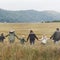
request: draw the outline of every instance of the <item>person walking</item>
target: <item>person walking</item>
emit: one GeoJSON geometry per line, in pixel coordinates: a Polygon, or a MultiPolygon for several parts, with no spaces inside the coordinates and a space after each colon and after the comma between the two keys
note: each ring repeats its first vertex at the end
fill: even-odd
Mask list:
{"type": "Polygon", "coordinates": [[[54,43],[57,43],[60,39],[60,32],[59,28],[56,28],[56,30],[50,38],[51,39],[55,40],[54,41],[54,43]]]}
{"type": "Polygon", "coordinates": [[[16,35],[14,30],[9,31],[9,34],[5,36],[9,38],[9,42],[12,43],[15,41],[15,37],[18,38],[17,35],[16,35]],[[9,36],[9,37],[8,36],[9,36]]]}
{"type": "Polygon", "coordinates": [[[29,38],[30,42],[30,46],[31,45],[35,43],[35,39],[39,40],[38,39],[37,37],[32,30],[30,30],[30,32],[27,38],[27,42],[29,38]]]}
{"type": "Polygon", "coordinates": [[[21,44],[24,45],[26,41],[25,40],[25,36],[23,34],[19,39],[21,44]]]}
{"type": "Polygon", "coordinates": [[[0,42],[4,42],[5,37],[3,33],[1,33],[0,40],[0,42]]]}
{"type": "Polygon", "coordinates": [[[45,45],[47,42],[47,40],[50,38],[46,38],[48,37],[44,34],[43,34],[41,39],[39,40],[41,40],[41,44],[45,45]]]}

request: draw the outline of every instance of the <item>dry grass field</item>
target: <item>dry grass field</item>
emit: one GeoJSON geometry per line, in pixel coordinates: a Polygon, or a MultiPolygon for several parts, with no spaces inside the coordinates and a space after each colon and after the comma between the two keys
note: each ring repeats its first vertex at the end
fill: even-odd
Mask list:
{"type": "MultiPolygon", "coordinates": [[[[39,40],[38,42],[36,39],[35,45],[30,45],[28,40],[28,42],[27,42],[23,45],[21,45],[19,40],[17,38],[13,44],[10,44],[8,40],[8,36],[4,41],[4,43],[1,43],[0,41],[0,60],[60,60],[60,40],[58,44],[54,44],[52,40],[49,39],[47,44],[46,45],[42,45],[39,40]]],[[[40,39],[43,34],[46,34],[48,38],[51,36],[57,27],[60,28],[60,23],[33,23],[35,24],[31,23],[0,23],[0,34],[3,33],[5,34],[3,35],[7,35],[9,32],[9,31],[13,29],[14,31],[15,29],[15,33],[16,33],[18,37],[21,37],[21,35],[25,35],[25,39],[26,39],[28,35],[30,30],[33,30],[35,34],[36,34],[39,39],[40,39]]]]}

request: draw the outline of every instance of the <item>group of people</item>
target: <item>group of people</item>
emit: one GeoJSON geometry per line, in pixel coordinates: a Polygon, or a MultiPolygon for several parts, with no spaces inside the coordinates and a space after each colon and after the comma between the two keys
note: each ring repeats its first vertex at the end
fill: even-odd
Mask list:
{"type": "Polygon", "coordinates": [[[28,34],[27,40],[25,40],[25,36],[23,34],[21,38],[20,36],[20,38],[16,35],[14,30],[13,30],[9,31],[9,32],[5,37],[3,33],[1,33],[0,38],[0,42],[4,42],[4,40],[7,36],[10,43],[13,43],[15,40],[15,36],[19,41],[20,39],[21,44],[23,44],[28,41],[28,39],[30,39],[30,43],[31,45],[35,43],[35,38],[38,40],[37,36],[34,34],[32,30],[30,30],[29,36],[28,34]]]}
{"type": "Polygon", "coordinates": [[[30,32],[27,38],[27,40],[25,40],[25,36],[23,35],[20,39],[15,33],[15,31],[11,30],[13,31],[9,31],[9,32],[5,37],[3,33],[0,35],[0,42],[4,42],[4,40],[7,36],[9,38],[9,42],[12,43],[15,41],[15,37],[20,40],[21,44],[23,44],[29,40],[30,41],[30,45],[33,45],[35,43],[35,39],[37,39],[39,42],[40,40],[42,44],[46,44],[48,39],[50,39],[54,40],[54,43],[57,43],[60,39],[60,32],[59,28],[56,28],[56,30],[50,38],[47,38],[45,34],[44,33],[41,39],[39,39],[38,38],[34,32],[32,31],[34,30],[30,30],[30,32]]]}
{"type": "Polygon", "coordinates": [[[44,34],[42,37],[42,43],[45,44],[46,44],[48,39],[50,39],[54,41],[54,43],[58,43],[60,39],[60,32],[59,28],[56,28],[56,30],[52,35],[50,38],[47,38],[44,34]]]}

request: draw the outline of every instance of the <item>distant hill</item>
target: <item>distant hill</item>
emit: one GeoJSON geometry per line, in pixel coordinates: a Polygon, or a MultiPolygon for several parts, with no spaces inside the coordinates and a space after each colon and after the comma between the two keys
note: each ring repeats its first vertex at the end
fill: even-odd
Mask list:
{"type": "Polygon", "coordinates": [[[41,11],[29,10],[15,11],[11,11],[0,9],[0,22],[6,22],[10,23],[14,22],[12,23],[19,22],[23,22],[21,23],[27,22],[25,23],[30,22],[38,22],[47,21],[51,21],[58,20],[56,21],[60,20],[60,13],[55,11],[41,11]]]}

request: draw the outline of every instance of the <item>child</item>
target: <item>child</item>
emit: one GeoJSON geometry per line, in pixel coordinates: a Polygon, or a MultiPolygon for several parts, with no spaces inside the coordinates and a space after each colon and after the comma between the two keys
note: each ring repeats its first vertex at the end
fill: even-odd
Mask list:
{"type": "Polygon", "coordinates": [[[46,44],[48,39],[45,34],[44,34],[41,39],[41,42],[44,46],[46,44]]]}
{"type": "Polygon", "coordinates": [[[27,41],[25,41],[25,36],[23,34],[21,38],[19,38],[21,44],[23,44],[27,41]]]}
{"type": "Polygon", "coordinates": [[[1,42],[3,42],[5,38],[4,34],[2,33],[1,32],[0,41],[1,42]]]}

